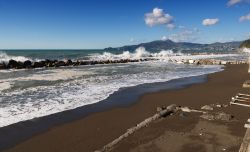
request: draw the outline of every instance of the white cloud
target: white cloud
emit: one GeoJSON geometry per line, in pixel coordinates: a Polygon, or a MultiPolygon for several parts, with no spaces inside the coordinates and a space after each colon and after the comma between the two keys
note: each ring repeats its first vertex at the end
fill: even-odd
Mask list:
{"type": "Polygon", "coordinates": [[[175,27],[175,25],[173,24],[167,24],[167,28],[170,29],[174,29],[175,27]]]}
{"type": "Polygon", "coordinates": [[[173,17],[171,15],[164,13],[163,9],[158,8],[154,8],[152,12],[150,13],[146,13],[145,16],[145,21],[146,25],[150,26],[150,27],[158,25],[165,25],[169,28],[173,28],[174,26],[173,21],[173,17]]]}
{"type": "Polygon", "coordinates": [[[250,13],[244,16],[241,16],[239,19],[240,22],[247,21],[249,21],[250,19],[250,13]]]}
{"type": "Polygon", "coordinates": [[[167,36],[163,36],[161,39],[163,41],[165,41],[169,38],[167,36]]]}
{"type": "Polygon", "coordinates": [[[238,5],[236,4],[245,3],[250,3],[250,0],[229,0],[227,4],[229,6],[238,5]]]}
{"type": "Polygon", "coordinates": [[[215,19],[204,19],[202,23],[204,26],[209,26],[217,24],[219,21],[219,19],[217,18],[213,18],[215,19]]]}
{"type": "Polygon", "coordinates": [[[228,0],[230,1],[226,4],[229,6],[231,6],[239,3],[243,1],[241,0],[228,0]]]}

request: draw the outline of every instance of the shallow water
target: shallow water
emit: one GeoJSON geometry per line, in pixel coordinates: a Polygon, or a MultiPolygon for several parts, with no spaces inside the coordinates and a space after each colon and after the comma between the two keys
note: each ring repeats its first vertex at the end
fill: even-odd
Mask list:
{"type": "MultiPolygon", "coordinates": [[[[168,62],[169,59],[179,60],[183,59],[218,58],[233,59],[241,56],[237,54],[225,54],[203,55],[192,56],[188,54],[184,54],[179,52],[175,53],[170,50],[156,53],[155,52],[151,53],[142,48],[139,48],[134,52],[113,53],[93,51],[76,54],[77,51],[67,52],[67,55],[58,55],[58,53],[52,52],[50,56],[57,56],[54,58],[60,58],[75,59],[84,58],[90,60],[99,60],[133,58],[131,59],[138,58],[150,57],[159,59],[159,61],[153,61],[134,63],[100,65],[88,66],[34,69],[28,70],[0,70],[0,127],[6,126],[15,123],[56,113],[99,102],[105,99],[121,88],[134,86],[147,83],[164,82],[175,79],[212,73],[222,70],[220,66],[199,66],[179,64],[168,62]]],[[[33,51],[28,51],[24,57],[19,55],[25,55],[20,52],[12,54],[8,52],[5,52],[5,57],[17,57],[20,59],[40,60],[45,58],[49,52],[45,52],[42,57],[38,57],[38,55],[31,55],[33,51]]]]}

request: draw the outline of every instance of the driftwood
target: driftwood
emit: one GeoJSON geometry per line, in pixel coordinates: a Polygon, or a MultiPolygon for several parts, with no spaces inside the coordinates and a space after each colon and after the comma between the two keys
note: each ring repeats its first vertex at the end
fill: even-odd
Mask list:
{"type": "Polygon", "coordinates": [[[129,129],[122,135],[106,145],[101,149],[99,150],[94,151],[97,152],[103,152],[111,150],[112,148],[113,147],[121,141],[126,138],[130,135],[142,128],[148,125],[152,122],[160,118],[165,117],[177,111],[178,109],[178,107],[177,106],[173,104],[173,105],[168,106],[167,108],[159,112],[153,116],[146,119],[140,123],[133,127],[129,129]]]}

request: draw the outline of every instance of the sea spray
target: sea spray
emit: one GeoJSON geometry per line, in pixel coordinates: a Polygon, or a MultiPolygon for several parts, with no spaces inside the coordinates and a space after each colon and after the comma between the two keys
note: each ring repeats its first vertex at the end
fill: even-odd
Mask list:
{"type": "Polygon", "coordinates": [[[141,59],[150,58],[160,60],[166,60],[164,61],[175,60],[180,61],[184,59],[205,59],[214,58],[233,57],[237,57],[240,55],[238,54],[210,54],[212,53],[206,54],[200,54],[194,55],[186,53],[182,53],[181,51],[174,52],[173,50],[163,50],[159,52],[155,52],[153,53],[149,52],[143,47],[139,47],[133,52],[125,51],[119,54],[115,54],[108,52],[104,52],[101,54],[96,53],[94,54],[90,54],[89,57],[90,60],[95,60],[102,61],[109,60],[113,60],[132,59],[130,60],[137,59],[141,59]]]}
{"type": "Polygon", "coordinates": [[[27,57],[21,56],[16,56],[6,55],[8,54],[2,51],[0,51],[0,63],[5,62],[3,63],[8,63],[10,59],[11,61],[11,59],[14,60],[18,61],[23,62],[27,60],[29,60],[34,61],[32,59],[27,57]]]}

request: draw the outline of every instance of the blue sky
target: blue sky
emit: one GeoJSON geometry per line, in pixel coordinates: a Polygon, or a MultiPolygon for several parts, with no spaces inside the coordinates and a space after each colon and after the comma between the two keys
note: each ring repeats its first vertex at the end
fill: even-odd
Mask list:
{"type": "Polygon", "coordinates": [[[69,48],[76,49],[89,49],[121,46],[163,39],[170,39],[176,41],[181,41],[205,43],[220,42],[245,39],[250,38],[250,2],[247,0],[80,0],[0,0],[0,48],[5,49],[30,49],[34,48],[39,49],[57,49],[61,48],[65,49],[69,48]]]}

